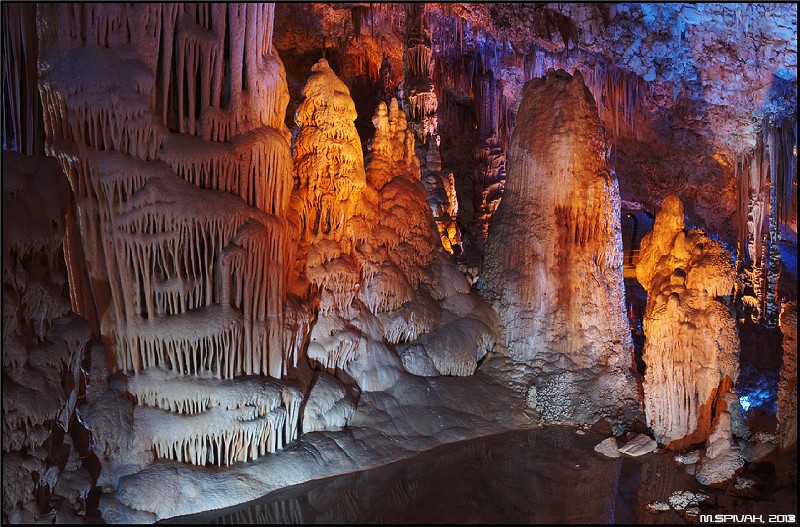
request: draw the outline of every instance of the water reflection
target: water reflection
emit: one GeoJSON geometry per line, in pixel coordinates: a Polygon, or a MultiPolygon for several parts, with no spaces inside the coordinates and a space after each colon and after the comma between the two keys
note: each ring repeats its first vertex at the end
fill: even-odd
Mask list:
{"type": "Polygon", "coordinates": [[[622,458],[611,460],[595,454],[592,447],[603,438],[594,434],[578,435],[573,428],[550,427],[543,429],[512,432],[442,447],[408,460],[366,471],[335,477],[287,488],[245,505],[169,520],[163,523],[269,524],[338,523],[657,523],[680,522],[681,518],[672,512],[653,517],[643,510],[648,500],[665,500],[677,488],[697,488],[696,482],[664,456],[650,455],[640,459],[622,458]]]}

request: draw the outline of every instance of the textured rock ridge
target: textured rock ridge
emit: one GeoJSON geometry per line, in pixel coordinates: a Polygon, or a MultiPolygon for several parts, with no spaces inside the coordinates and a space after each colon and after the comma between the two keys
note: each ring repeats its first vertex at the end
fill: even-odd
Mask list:
{"type": "MultiPolygon", "coordinates": [[[[94,322],[118,372],[134,375],[128,388],[137,404],[132,416],[118,394],[84,412],[105,451],[121,442],[117,429],[101,425],[123,409],[133,421],[133,438],[160,457],[197,464],[229,464],[272,452],[297,437],[300,396],[267,377],[282,378],[296,365],[304,326],[297,310],[287,305],[287,264],[291,255],[285,218],[291,189],[292,160],[284,116],[288,95],[283,67],[271,44],[274,4],[63,4],[39,6],[40,39],[39,86],[43,104],[47,152],[59,160],[76,198],[68,217],[67,259],[73,305],[94,322]],[[210,383],[224,393],[234,377],[258,376],[255,389],[273,393],[268,404],[254,406],[241,397],[232,405],[209,404],[202,398],[210,383]],[[151,375],[168,375],[169,382],[155,383],[143,394],[136,392],[151,375]]],[[[148,460],[123,444],[122,453],[132,466],[148,460]]]]}

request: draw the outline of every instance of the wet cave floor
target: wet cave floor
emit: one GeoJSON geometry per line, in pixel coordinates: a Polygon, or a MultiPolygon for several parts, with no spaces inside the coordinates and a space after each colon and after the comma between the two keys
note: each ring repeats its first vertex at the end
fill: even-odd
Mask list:
{"type": "Polygon", "coordinates": [[[647,505],[654,501],[666,503],[675,491],[702,491],[709,497],[698,505],[700,514],[762,515],[765,522],[773,515],[795,515],[797,511],[797,452],[774,454],[764,462],[748,464],[742,477],[755,481],[755,488],[744,490],[703,488],[682,466],[673,461],[674,454],[659,451],[639,457],[606,458],[594,452],[593,447],[605,437],[566,426],[549,426],[527,430],[519,430],[442,446],[407,459],[380,467],[309,482],[275,491],[257,500],[238,506],[165,520],[159,523],[282,523],[410,523],[421,524],[456,523],[477,524],[524,523],[694,523],[700,518],[673,508],[661,513],[648,512],[647,505]]]}

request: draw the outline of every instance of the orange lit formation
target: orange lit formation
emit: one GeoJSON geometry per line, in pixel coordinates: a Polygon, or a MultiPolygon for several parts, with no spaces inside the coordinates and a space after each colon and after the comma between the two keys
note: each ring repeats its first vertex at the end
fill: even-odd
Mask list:
{"type": "Polygon", "coordinates": [[[723,397],[732,390],[738,375],[739,336],[730,309],[734,280],[732,261],[722,246],[697,229],[684,231],[684,206],[676,196],[666,197],[656,219],[654,229],[642,240],[640,258],[636,268],[637,278],[649,295],[644,321],[646,340],[643,358],[647,365],[644,384],[645,410],[648,422],[659,442],[672,448],[682,448],[707,439],[716,415],[728,407],[723,397]]]}

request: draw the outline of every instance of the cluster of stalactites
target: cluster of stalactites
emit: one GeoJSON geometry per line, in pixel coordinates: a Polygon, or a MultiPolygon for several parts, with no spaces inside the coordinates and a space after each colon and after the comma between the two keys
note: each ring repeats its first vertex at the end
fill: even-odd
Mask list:
{"type": "Polygon", "coordinates": [[[188,135],[172,135],[165,141],[165,147],[160,156],[183,179],[201,188],[223,191],[239,196],[249,205],[271,214],[282,215],[288,207],[292,178],[292,162],[289,146],[284,136],[274,128],[262,127],[235,137],[228,143],[210,143],[188,135]]]}
{"type": "Polygon", "coordinates": [[[139,426],[148,433],[157,457],[200,465],[211,464],[221,466],[254,459],[267,453],[275,452],[298,437],[300,408],[303,397],[300,391],[276,380],[259,377],[244,377],[233,380],[219,380],[201,375],[189,379],[159,368],[153,368],[129,380],[129,390],[139,406],[135,411],[139,426]]]}
{"type": "Polygon", "coordinates": [[[600,118],[612,134],[615,140],[623,132],[635,131],[634,120],[636,113],[640,111],[644,100],[643,82],[639,77],[628,71],[602,61],[595,57],[592,66],[577,63],[570,54],[554,53],[532,46],[529,52],[522,57],[524,80],[543,77],[549,69],[564,69],[572,67],[581,70],[587,85],[597,103],[600,118]]]}
{"type": "Polygon", "coordinates": [[[757,309],[756,316],[768,326],[777,326],[780,304],[777,291],[777,284],[780,272],[779,225],[790,221],[791,205],[796,167],[797,128],[794,118],[783,118],[765,117],[756,138],[756,146],[753,152],[733,155],[734,173],[738,192],[737,211],[738,243],[737,268],[744,280],[742,294],[748,304],[757,309]]]}
{"type": "MultiPolygon", "coordinates": [[[[288,95],[280,79],[283,75],[282,67],[272,47],[274,4],[154,4],[60,4],[46,9],[58,11],[58,28],[46,27],[46,31],[56,32],[58,40],[70,40],[92,48],[121,48],[129,45],[138,50],[141,67],[151,73],[149,86],[138,86],[139,91],[147,96],[145,102],[157,109],[152,120],[174,132],[197,135],[211,141],[225,141],[260,126],[284,129],[283,118],[288,95]],[[126,23],[130,18],[141,22],[134,25],[126,23]]],[[[98,75],[99,71],[84,67],[88,75],[98,75]]]]}
{"type": "Polygon", "coordinates": [[[28,155],[44,155],[44,131],[42,119],[42,110],[37,85],[37,73],[38,51],[36,28],[36,3],[12,3],[3,3],[2,10],[3,23],[2,32],[2,74],[3,82],[2,91],[3,149],[16,151],[28,155]]]}
{"type": "Polygon", "coordinates": [[[438,99],[432,80],[434,69],[433,52],[431,48],[430,33],[426,18],[426,6],[422,4],[406,4],[405,9],[406,15],[404,40],[405,44],[405,50],[403,56],[405,99],[402,103],[408,119],[410,128],[417,133],[419,140],[426,144],[429,137],[437,135],[437,119],[438,99]]]}
{"type": "MultiPolygon", "coordinates": [[[[476,226],[470,229],[470,245],[481,247],[488,234],[488,226],[495,211],[499,205],[505,183],[505,154],[513,125],[515,108],[507,102],[498,74],[502,63],[507,62],[512,51],[506,43],[483,35],[476,42],[477,49],[463,50],[463,32],[470,25],[459,17],[452,15],[446,19],[438,22],[438,28],[434,33],[434,40],[437,50],[433,72],[433,82],[437,95],[444,103],[441,119],[453,129],[464,129],[472,124],[465,121],[463,112],[455,100],[472,99],[478,134],[477,142],[474,146],[477,162],[474,185],[476,226]]],[[[454,222],[439,221],[439,226],[444,247],[452,253],[451,246],[460,244],[460,234],[454,222]]],[[[458,209],[450,209],[452,216],[458,209]]]]}
{"type": "Polygon", "coordinates": [[[117,262],[118,280],[112,280],[112,294],[118,314],[118,363],[120,368],[137,372],[157,364],[188,374],[206,371],[222,377],[258,373],[280,377],[284,369],[282,316],[284,297],[286,240],[284,222],[254,209],[244,207],[234,196],[199,190],[175,177],[152,176],[138,189],[125,176],[127,172],[113,170],[122,160],[108,161],[100,167],[102,193],[106,198],[112,245],[106,248],[109,261],[117,262]],[[131,198],[119,202],[114,199],[123,195],[131,198]]]}
{"type": "Polygon", "coordinates": [[[186,374],[207,372],[223,378],[244,374],[284,375],[296,349],[283,346],[286,339],[283,317],[288,249],[283,216],[288,206],[291,186],[291,161],[283,117],[287,93],[281,65],[271,46],[273,6],[249,4],[61,4],[41,7],[43,65],[40,82],[50,152],[61,161],[78,200],[77,218],[104,333],[113,340],[119,369],[136,372],[158,365],[186,374]],[[131,27],[130,18],[144,22],[131,27]]]}
{"type": "Polygon", "coordinates": [[[598,103],[598,108],[601,120],[613,131],[613,137],[615,141],[623,131],[634,131],[634,117],[640,110],[644,100],[643,83],[638,76],[612,65],[602,64],[598,62],[593,69],[587,69],[585,77],[587,85],[598,103]]]}
{"type": "Polygon", "coordinates": [[[424,162],[421,172],[421,180],[427,193],[427,201],[433,215],[438,220],[437,227],[442,245],[448,253],[453,253],[453,247],[460,244],[460,233],[455,222],[457,207],[448,190],[452,190],[452,196],[455,197],[454,185],[450,185],[452,176],[442,172],[441,163],[439,125],[439,106],[442,88],[435,83],[436,69],[431,41],[429,11],[421,6],[406,6],[406,20],[405,49],[403,60],[405,79],[403,108],[406,113],[408,129],[417,136],[417,144],[416,153],[424,162]]]}
{"type": "Polygon", "coordinates": [[[411,77],[424,78],[430,78],[433,74],[433,58],[431,49],[423,44],[419,44],[407,49],[404,54],[404,69],[411,77]]]}
{"type": "Polygon", "coordinates": [[[524,81],[544,77],[549,69],[581,70],[588,86],[597,103],[600,116],[614,138],[625,132],[634,132],[633,119],[644,103],[643,81],[633,73],[604,62],[597,56],[582,58],[566,47],[557,53],[532,44],[527,52],[515,49],[505,41],[499,41],[487,35],[481,35],[465,52],[463,38],[465,29],[469,28],[469,24],[456,15],[439,22],[434,35],[434,44],[439,50],[434,57],[433,84],[438,88],[437,95],[442,99],[445,87],[464,98],[472,98],[475,102],[476,114],[485,114],[485,118],[478,120],[482,135],[496,134],[505,152],[513,121],[514,109],[503,100],[503,90],[497,90],[495,78],[501,64],[513,64],[521,68],[524,81]]]}

